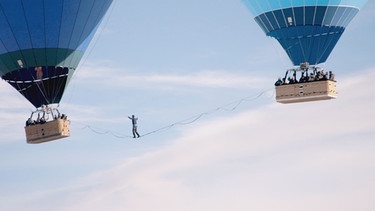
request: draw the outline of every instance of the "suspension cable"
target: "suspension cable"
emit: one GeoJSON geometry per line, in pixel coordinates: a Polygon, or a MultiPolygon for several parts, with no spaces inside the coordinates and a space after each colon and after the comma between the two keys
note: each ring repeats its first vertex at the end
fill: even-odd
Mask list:
{"type": "MultiPolygon", "coordinates": [[[[159,128],[143,134],[139,137],[143,137],[148,136],[152,134],[158,133],[165,130],[168,130],[176,126],[182,126],[192,124],[196,122],[203,117],[206,116],[213,114],[217,112],[222,111],[231,112],[235,110],[242,104],[245,102],[249,102],[258,100],[258,99],[266,93],[270,91],[271,89],[263,91],[262,91],[255,95],[245,97],[227,104],[223,105],[211,110],[204,112],[198,114],[182,120],[173,123],[159,128]]],[[[111,130],[103,129],[82,123],[80,123],[77,121],[73,121],[73,123],[77,123],[84,126],[79,129],[83,129],[81,130],[87,129],[94,133],[101,135],[110,135],[116,138],[120,139],[133,138],[133,136],[125,135],[111,130]]],[[[273,94],[271,97],[275,96],[274,95],[274,91],[273,94]]]]}

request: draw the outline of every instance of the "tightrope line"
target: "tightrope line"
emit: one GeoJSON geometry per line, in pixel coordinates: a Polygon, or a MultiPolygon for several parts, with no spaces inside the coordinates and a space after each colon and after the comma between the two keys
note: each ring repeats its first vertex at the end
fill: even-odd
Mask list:
{"type": "MultiPolygon", "coordinates": [[[[245,102],[254,101],[258,99],[263,95],[270,90],[265,90],[267,91],[262,91],[258,94],[254,96],[249,96],[235,101],[208,111],[201,113],[180,121],[175,122],[166,126],[160,128],[146,133],[145,133],[139,137],[143,137],[160,132],[161,131],[168,130],[176,126],[182,126],[192,124],[202,118],[202,117],[210,115],[219,111],[223,111],[230,112],[236,110],[239,106],[245,102]]],[[[82,130],[87,129],[93,132],[94,133],[101,135],[110,135],[118,139],[133,138],[133,136],[125,135],[110,130],[102,129],[89,125],[80,123],[76,121],[72,122],[77,123],[83,125],[82,130]]]]}

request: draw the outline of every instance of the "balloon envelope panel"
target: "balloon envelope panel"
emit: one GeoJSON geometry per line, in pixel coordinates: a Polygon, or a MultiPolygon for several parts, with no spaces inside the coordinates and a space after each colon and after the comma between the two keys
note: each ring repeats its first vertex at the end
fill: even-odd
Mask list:
{"type": "Polygon", "coordinates": [[[35,107],[39,107],[44,104],[59,103],[65,88],[69,80],[79,63],[100,22],[111,4],[112,0],[25,0],[0,0],[0,75],[28,99],[35,107]],[[59,91],[51,92],[44,85],[51,87],[55,85],[58,86],[59,91]],[[68,71],[62,75],[60,69],[68,71]]]}
{"type": "Polygon", "coordinates": [[[294,65],[298,65],[301,63],[308,62],[311,64],[317,64],[325,62],[334,48],[349,23],[355,16],[359,10],[366,2],[365,0],[307,0],[281,1],[277,0],[242,0],[253,14],[255,14],[255,20],[266,34],[277,39],[288,55],[294,65]]]}
{"type": "Polygon", "coordinates": [[[242,0],[243,2],[248,8],[254,16],[258,16],[258,15],[269,11],[276,10],[284,8],[298,7],[319,6],[342,6],[355,7],[359,9],[363,7],[368,0],[242,0]]]}

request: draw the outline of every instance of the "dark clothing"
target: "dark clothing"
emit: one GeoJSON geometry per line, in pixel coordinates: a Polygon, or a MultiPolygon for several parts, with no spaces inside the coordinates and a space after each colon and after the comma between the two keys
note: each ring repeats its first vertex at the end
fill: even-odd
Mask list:
{"type": "Polygon", "coordinates": [[[133,129],[132,127],[133,138],[136,138],[136,135],[139,139],[140,136],[138,132],[137,131],[137,122],[138,118],[134,117],[134,115],[131,117],[127,117],[132,120],[133,129]]]}
{"type": "Polygon", "coordinates": [[[138,138],[140,137],[139,133],[137,131],[137,126],[133,126],[132,132],[133,134],[133,138],[136,138],[136,134],[138,138]]]}
{"type": "Polygon", "coordinates": [[[275,82],[275,86],[279,86],[283,84],[283,81],[280,79],[279,79],[275,82]]]}

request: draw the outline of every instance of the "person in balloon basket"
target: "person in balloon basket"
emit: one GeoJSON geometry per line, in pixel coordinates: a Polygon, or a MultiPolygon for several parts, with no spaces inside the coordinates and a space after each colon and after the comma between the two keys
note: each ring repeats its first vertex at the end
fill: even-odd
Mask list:
{"type": "Polygon", "coordinates": [[[284,83],[281,78],[277,78],[279,79],[275,82],[275,86],[279,86],[284,84],[284,83]]]}
{"type": "Polygon", "coordinates": [[[132,122],[133,128],[132,127],[133,138],[136,138],[136,135],[139,139],[140,136],[138,132],[137,131],[137,122],[138,118],[133,115],[131,116],[133,117],[130,117],[128,116],[129,119],[133,121],[132,122]]]}

